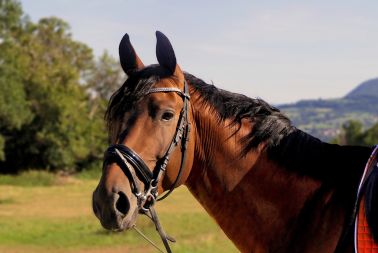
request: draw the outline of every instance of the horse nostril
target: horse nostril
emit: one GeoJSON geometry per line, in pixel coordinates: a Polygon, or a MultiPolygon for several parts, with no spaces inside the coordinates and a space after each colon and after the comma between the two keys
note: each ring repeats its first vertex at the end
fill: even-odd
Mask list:
{"type": "Polygon", "coordinates": [[[130,204],[128,199],[124,193],[122,192],[118,192],[119,196],[118,200],[116,202],[116,206],[115,204],[116,210],[117,210],[124,215],[126,215],[128,212],[130,208],[130,204]]]}

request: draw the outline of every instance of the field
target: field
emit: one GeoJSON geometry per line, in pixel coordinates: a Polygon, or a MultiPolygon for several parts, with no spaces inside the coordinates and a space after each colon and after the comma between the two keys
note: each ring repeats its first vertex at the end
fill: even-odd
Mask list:
{"type": "MultiPolygon", "coordinates": [[[[16,177],[0,175],[0,253],[15,253],[80,252],[96,253],[105,252],[123,253],[132,252],[158,252],[134,231],[118,233],[105,231],[93,214],[91,208],[91,194],[97,183],[97,180],[80,177],[65,177],[39,172],[30,172],[16,177]]],[[[181,187],[167,199],[158,204],[157,210],[164,228],[178,241],[172,247],[173,252],[209,252],[226,253],[238,252],[235,248],[214,222],[184,187],[181,187]]],[[[142,231],[163,247],[152,224],[144,218],[139,218],[137,224],[142,231]]]]}

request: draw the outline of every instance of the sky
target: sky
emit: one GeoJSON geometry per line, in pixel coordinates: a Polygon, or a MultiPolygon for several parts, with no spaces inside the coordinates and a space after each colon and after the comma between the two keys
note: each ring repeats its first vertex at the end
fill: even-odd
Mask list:
{"type": "Polygon", "coordinates": [[[341,0],[294,1],[282,0],[271,1],[251,0],[228,1],[202,0],[185,1],[179,0],[90,0],[21,0],[24,11],[35,22],[44,17],[56,16],[63,19],[70,24],[73,38],[82,42],[93,48],[95,55],[100,56],[105,50],[118,59],[118,46],[123,34],[128,33],[135,49],[145,65],[157,63],[155,51],[156,43],[155,30],[161,31],[170,39],[176,54],[177,61],[182,69],[220,88],[254,97],[259,97],[272,104],[291,103],[303,99],[333,98],[342,97],[363,81],[378,77],[378,0],[361,0],[357,1],[341,0]]]}

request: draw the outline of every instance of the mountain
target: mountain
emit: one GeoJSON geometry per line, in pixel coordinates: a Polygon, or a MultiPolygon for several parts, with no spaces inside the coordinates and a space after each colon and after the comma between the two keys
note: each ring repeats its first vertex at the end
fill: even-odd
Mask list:
{"type": "Polygon", "coordinates": [[[325,141],[328,141],[335,137],[339,132],[343,124],[344,123],[349,120],[357,120],[363,123],[364,127],[367,128],[378,122],[378,78],[363,82],[345,96],[341,98],[333,99],[302,100],[293,104],[285,104],[277,106],[279,108],[290,118],[295,126],[325,141]]]}
{"type": "Polygon", "coordinates": [[[354,99],[352,98],[367,97],[371,96],[377,98],[378,98],[378,78],[374,79],[372,79],[364,82],[359,85],[349,93],[345,96],[345,98],[349,98],[354,99]]]}

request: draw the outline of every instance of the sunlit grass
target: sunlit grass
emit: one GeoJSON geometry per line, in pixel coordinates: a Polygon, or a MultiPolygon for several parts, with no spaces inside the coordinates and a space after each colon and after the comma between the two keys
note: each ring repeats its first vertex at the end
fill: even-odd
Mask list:
{"type": "MultiPolygon", "coordinates": [[[[86,175],[84,180],[79,177],[62,179],[50,174],[41,174],[37,176],[31,171],[19,178],[1,179],[0,192],[0,252],[16,253],[21,252],[112,252],[158,252],[149,245],[134,231],[118,233],[105,231],[93,214],[91,208],[91,194],[98,181],[91,180],[86,175]],[[26,178],[34,178],[28,181],[29,186],[34,182],[33,187],[25,187],[20,182],[27,182],[26,178]],[[36,184],[35,178],[42,178],[45,182],[36,184]]],[[[157,209],[163,226],[167,233],[175,237],[177,243],[172,245],[173,252],[196,252],[200,253],[210,252],[229,253],[237,251],[231,243],[214,222],[184,187],[180,188],[172,194],[169,198],[158,204],[157,209]]],[[[137,226],[147,235],[160,245],[160,240],[152,223],[144,217],[138,219],[137,226]]]]}
{"type": "Polygon", "coordinates": [[[18,175],[0,175],[0,185],[6,185],[21,186],[25,187],[36,186],[50,186],[56,184],[58,180],[58,177],[51,173],[44,171],[25,171],[27,172],[23,172],[18,175]]]}

